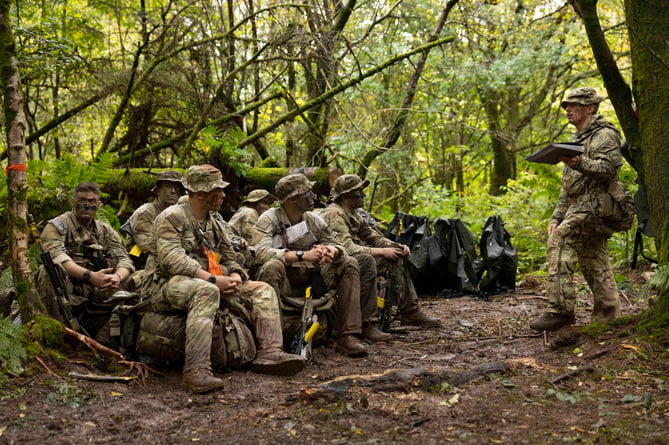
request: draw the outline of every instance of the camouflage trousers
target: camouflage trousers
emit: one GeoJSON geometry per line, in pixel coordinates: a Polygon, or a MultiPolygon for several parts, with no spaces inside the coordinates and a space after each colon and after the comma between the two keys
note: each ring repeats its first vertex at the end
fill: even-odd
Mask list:
{"type": "Polygon", "coordinates": [[[585,278],[593,294],[594,302],[593,315],[618,316],[620,309],[620,302],[617,288],[610,262],[608,248],[608,235],[586,233],[576,228],[571,228],[566,236],[558,229],[548,238],[547,253],[547,295],[549,299],[549,305],[548,312],[573,315],[575,310],[576,292],[573,281],[574,272],[578,262],[585,278]]]}
{"type": "Polygon", "coordinates": [[[111,297],[114,291],[102,291],[89,284],[79,280],[72,280],[64,269],[59,265],[54,266],[60,269],[64,294],[60,303],[48,274],[44,266],[40,266],[35,276],[37,292],[49,316],[64,323],[63,307],[70,311],[72,316],[78,320],[85,333],[106,346],[110,345],[108,332],[105,328],[114,307],[114,304],[105,304],[104,301],[111,297]]]}
{"type": "Polygon", "coordinates": [[[257,344],[257,353],[280,351],[283,343],[278,299],[273,289],[266,283],[251,281],[243,283],[240,293],[232,296],[222,295],[216,285],[203,280],[180,275],[175,275],[162,285],[156,307],[161,311],[170,311],[187,312],[184,372],[200,370],[211,371],[211,358],[212,332],[216,311],[221,306],[227,306],[226,300],[237,300],[234,305],[250,307],[250,317],[257,344]]]}
{"type": "Polygon", "coordinates": [[[409,277],[404,273],[404,259],[400,259],[396,261],[389,260],[385,258],[375,258],[368,254],[360,254],[353,257],[358,261],[360,272],[360,297],[362,321],[366,323],[377,319],[378,315],[378,309],[377,298],[378,294],[377,281],[377,276],[382,276],[389,272],[398,285],[400,297],[398,312],[401,314],[408,314],[419,310],[419,304],[418,297],[413,284],[409,277]]]}
{"type": "MultiPolygon", "coordinates": [[[[362,324],[360,304],[360,275],[358,263],[353,257],[344,256],[337,258],[334,262],[326,264],[320,267],[325,284],[328,290],[336,289],[336,319],[334,327],[334,332],[339,335],[362,334],[362,324]]],[[[309,278],[308,274],[315,270],[316,266],[309,262],[301,262],[294,265],[285,266],[281,260],[275,259],[269,259],[262,264],[257,273],[256,279],[268,283],[279,296],[291,296],[291,284],[301,284],[309,278]]]]}
{"type": "Polygon", "coordinates": [[[398,312],[401,314],[410,314],[419,310],[419,300],[415,288],[406,268],[406,259],[402,258],[394,261],[384,258],[378,258],[377,263],[378,275],[383,275],[387,272],[391,273],[391,277],[397,281],[400,297],[398,312]]]}

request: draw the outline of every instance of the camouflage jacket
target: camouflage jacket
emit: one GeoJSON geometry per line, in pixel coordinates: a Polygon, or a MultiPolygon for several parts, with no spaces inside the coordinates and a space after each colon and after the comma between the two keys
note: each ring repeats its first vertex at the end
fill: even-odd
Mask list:
{"type": "Polygon", "coordinates": [[[146,203],[137,208],[130,217],[127,222],[133,236],[127,236],[125,247],[129,250],[136,244],[143,252],[149,252],[150,248],[151,238],[153,223],[158,214],[162,212],[164,208],[157,199],[152,202],[146,203]]]}
{"type": "Polygon", "coordinates": [[[376,247],[380,248],[387,247],[397,247],[400,245],[385,237],[367,223],[361,215],[356,212],[351,212],[347,209],[336,203],[332,203],[325,208],[317,210],[316,213],[324,219],[331,229],[338,237],[349,255],[367,254],[371,254],[371,248],[376,247]]]}
{"type": "Polygon", "coordinates": [[[123,267],[133,272],[135,268],[124,246],[120,237],[109,224],[94,219],[89,230],[79,223],[74,212],[69,211],[49,221],[41,235],[41,245],[43,250],[49,252],[55,264],[61,264],[70,260],[83,267],[93,270],[99,269],[99,258],[104,258],[107,267],[115,268],[123,267]]]}
{"type": "Polygon", "coordinates": [[[255,226],[262,234],[260,241],[255,245],[259,255],[274,257],[281,260],[285,263],[285,252],[289,250],[310,250],[313,245],[317,244],[330,245],[334,246],[340,250],[341,254],[346,254],[346,251],[337,237],[330,230],[327,224],[321,217],[310,211],[305,212],[302,216],[302,221],[306,222],[307,226],[309,230],[316,240],[316,242],[306,242],[300,239],[293,243],[289,244],[286,235],[286,229],[292,225],[282,206],[269,209],[260,216],[255,226]]]}
{"type": "Polygon", "coordinates": [[[563,173],[562,185],[558,202],[552,216],[552,220],[562,221],[570,206],[588,200],[595,189],[607,190],[608,184],[618,179],[618,174],[623,162],[621,151],[621,137],[619,131],[601,115],[594,115],[587,128],[576,134],[575,141],[584,146],[584,154],[580,156],[579,160],[573,169],[565,166],[563,173]]]}
{"type": "Polygon", "coordinates": [[[254,227],[259,217],[257,211],[251,207],[241,206],[237,211],[229,220],[228,225],[234,234],[245,239],[249,245],[253,246],[258,243],[262,235],[257,231],[254,227]]]}
{"type": "Polygon", "coordinates": [[[157,216],[153,228],[150,252],[146,270],[148,274],[157,274],[151,278],[155,281],[159,279],[163,282],[176,275],[183,275],[193,278],[199,269],[208,270],[208,261],[202,249],[204,239],[218,255],[224,274],[239,273],[243,280],[247,280],[248,276],[243,267],[236,262],[236,256],[229,237],[224,226],[224,222],[217,213],[210,212],[201,226],[195,217],[190,206],[187,202],[182,205],[174,205],[169,207],[157,216]],[[198,232],[201,227],[203,236],[198,232]]]}

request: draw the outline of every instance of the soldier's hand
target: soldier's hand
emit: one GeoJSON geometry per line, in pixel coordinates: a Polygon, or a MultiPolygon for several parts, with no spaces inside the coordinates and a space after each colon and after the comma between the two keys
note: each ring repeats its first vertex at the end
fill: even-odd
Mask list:
{"type": "Polygon", "coordinates": [[[229,276],[217,276],[217,285],[221,291],[221,293],[225,295],[229,295],[238,293],[241,289],[242,280],[240,274],[234,273],[229,276]]]}
{"type": "Polygon", "coordinates": [[[551,222],[548,227],[548,229],[547,231],[549,236],[551,236],[558,226],[558,223],[556,222],[551,222]]]}
{"type": "Polygon", "coordinates": [[[102,289],[108,289],[113,288],[113,276],[114,268],[107,268],[96,271],[91,271],[90,278],[90,283],[97,288],[102,289]]]}
{"type": "Polygon", "coordinates": [[[380,248],[381,257],[391,260],[396,260],[402,256],[403,256],[403,249],[396,247],[389,247],[385,248],[380,248]]]}

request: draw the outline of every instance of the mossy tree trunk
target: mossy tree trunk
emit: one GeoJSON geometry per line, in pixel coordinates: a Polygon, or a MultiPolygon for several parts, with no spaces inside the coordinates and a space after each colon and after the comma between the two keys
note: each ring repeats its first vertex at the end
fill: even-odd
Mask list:
{"type": "MultiPolygon", "coordinates": [[[[633,91],[639,118],[639,129],[643,150],[643,163],[650,210],[650,220],[658,253],[660,265],[667,267],[669,256],[669,128],[666,123],[669,106],[669,83],[666,78],[669,71],[669,43],[666,38],[666,30],[669,25],[669,3],[664,0],[626,0],[625,5],[633,68],[633,91]]],[[[658,290],[659,300],[648,313],[644,325],[654,334],[665,331],[669,324],[669,286],[666,279],[658,290]]]]}
{"type": "Polygon", "coordinates": [[[0,74],[4,99],[3,105],[8,152],[7,181],[8,191],[9,235],[14,285],[19,301],[23,320],[30,320],[38,308],[39,300],[36,293],[27,253],[29,242],[29,230],[27,222],[28,211],[27,204],[27,177],[25,139],[26,124],[23,109],[23,100],[15,45],[9,18],[10,0],[0,0],[0,74]]]}

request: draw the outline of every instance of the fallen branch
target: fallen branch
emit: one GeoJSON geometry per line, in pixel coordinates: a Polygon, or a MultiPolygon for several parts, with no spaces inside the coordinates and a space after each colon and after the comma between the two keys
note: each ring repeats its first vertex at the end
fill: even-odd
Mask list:
{"type": "Polygon", "coordinates": [[[53,372],[39,356],[35,355],[35,358],[46,371],[49,375],[52,375],[59,378],[59,379],[63,379],[63,377],[53,372]]]}
{"type": "Polygon", "coordinates": [[[593,365],[589,365],[572,370],[557,377],[552,380],[551,383],[554,384],[558,383],[574,376],[583,372],[591,372],[595,369],[593,365]]]}
{"type": "Polygon", "coordinates": [[[371,387],[376,391],[408,391],[414,389],[426,389],[445,382],[455,386],[460,386],[490,373],[506,372],[510,366],[505,362],[493,362],[477,366],[470,370],[457,372],[457,371],[440,370],[430,371],[423,368],[394,369],[388,370],[380,374],[341,376],[319,385],[306,388],[300,391],[299,395],[291,398],[312,401],[321,398],[343,398],[353,386],[366,387],[371,387]]]}
{"type": "MultiPolygon", "coordinates": [[[[133,372],[136,373],[137,381],[144,389],[146,380],[150,373],[159,374],[159,372],[140,362],[129,361],[119,352],[105,346],[93,339],[77,332],[69,328],[65,327],[66,334],[76,339],[88,347],[94,352],[100,353],[111,357],[118,360],[119,364],[127,366],[129,368],[127,373],[133,372]]],[[[127,377],[131,379],[135,377],[127,377]]]]}
{"type": "Polygon", "coordinates": [[[114,376],[106,375],[86,374],[82,374],[74,372],[70,372],[68,375],[71,377],[82,380],[86,380],[108,382],[122,382],[126,383],[135,381],[138,377],[134,376],[114,376]]]}

